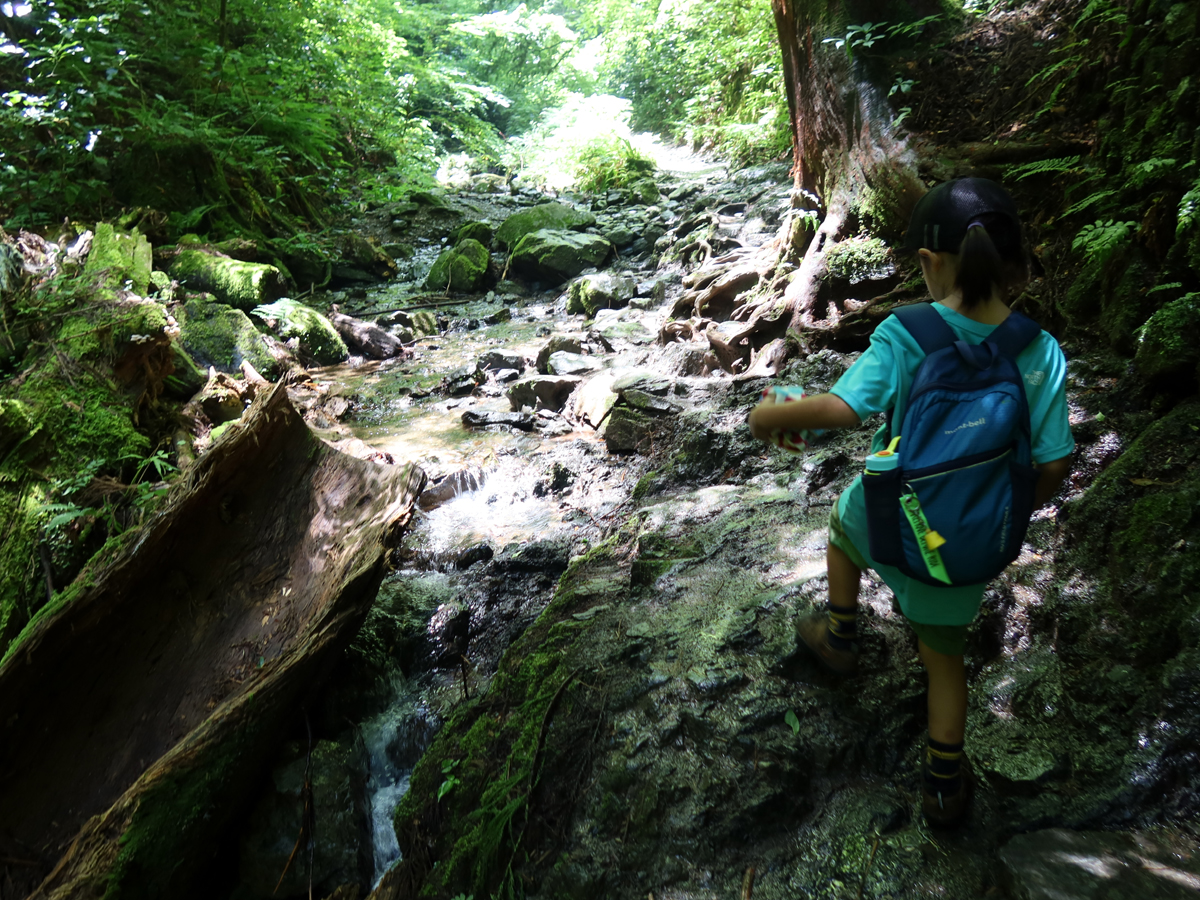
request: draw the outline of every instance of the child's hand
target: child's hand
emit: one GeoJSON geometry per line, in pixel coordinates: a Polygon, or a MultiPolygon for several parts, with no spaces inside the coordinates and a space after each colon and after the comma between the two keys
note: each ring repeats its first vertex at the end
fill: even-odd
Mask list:
{"type": "Polygon", "coordinates": [[[750,430],[753,437],[760,440],[769,440],[772,432],[775,428],[763,422],[767,416],[763,412],[776,405],[772,402],[759,402],[751,411],[748,420],[750,430]]]}

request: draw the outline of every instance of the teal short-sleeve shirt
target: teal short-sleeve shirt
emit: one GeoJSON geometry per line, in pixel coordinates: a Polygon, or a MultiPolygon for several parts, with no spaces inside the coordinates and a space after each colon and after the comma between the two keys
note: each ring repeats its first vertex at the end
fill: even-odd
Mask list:
{"type": "MultiPolygon", "coordinates": [[[[915,622],[938,625],[964,625],[976,615],[986,584],[957,587],[934,587],[909,578],[894,567],[878,564],[870,558],[865,505],[860,475],[840,497],[838,509],[844,531],[864,559],[875,569],[896,595],[904,614],[915,622]]],[[[862,418],[896,407],[900,397],[907,396],[914,374],[924,355],[915,340],[896,318],[890,316],[877,327],[868,349],[831,389],[862,418]]],[[[1030,413],[1032,433],[1032,453],[1035,463],[1043,463],[1069,456],[1074,448],[1065,393],[1066,360],[1056,340],[1043,330],[1017,358],[1017,366],[1023,377],[1030,413]]],[[[961,339],[973,344],[983,341],[996,326],[979,323],[938,303],[932,304],[961,339]]],[[[872,452],[885,448],[887,438],[885,426],[873,437],[872,452]]],[[[897,408],[892,420],[902,421],[903,409],[897,408]]]]}

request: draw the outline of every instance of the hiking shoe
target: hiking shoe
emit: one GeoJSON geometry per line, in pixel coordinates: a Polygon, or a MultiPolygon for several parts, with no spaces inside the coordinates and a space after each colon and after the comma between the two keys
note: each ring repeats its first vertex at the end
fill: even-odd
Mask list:
{"type": "Polygon", "coordinates": [[[858,667],[859,648],[857,642],[852,642],[850,649],[837,649],[830,645],[829,638],[829,619],[828,612],[824,610],[813,610],[797,622],[797,636],[801,642],[809,648],[826,668],[839,675],[847,675],[854,674],[858,667]]]}
{"type": "Polygon", "coordinates": [[[952,828],[958,826],[966,816],[973,798],[975,779],[968,759],[964,754],[960,767],[959,787],[955,793],[948,795],[930,790],[927,778],[927,763],[923,762],[921,768],[921,783],[922,811],[927,822],[930,826],[942,828],[952,828]]]}

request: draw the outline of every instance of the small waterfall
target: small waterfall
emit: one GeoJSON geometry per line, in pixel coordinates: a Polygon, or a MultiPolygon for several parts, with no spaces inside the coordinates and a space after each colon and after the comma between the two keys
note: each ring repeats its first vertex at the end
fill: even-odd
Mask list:
{"type": "Polygon", "coordinates": [[[368,788],[371,810],[375,886],[401,855],[393,827],[394,810],[408,789],[413,768],[437,729],[434,717],[403,676],[397,673],[393,680],[394,700],[384,711],[362,725],[361,734],[369,757],[369,773],[368,788]]]}

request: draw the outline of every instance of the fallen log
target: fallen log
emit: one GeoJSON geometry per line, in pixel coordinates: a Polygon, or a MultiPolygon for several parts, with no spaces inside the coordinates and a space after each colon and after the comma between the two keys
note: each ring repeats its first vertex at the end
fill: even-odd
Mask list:
{"type": "Polygon", "coordinates": [[[315,437],[290,405],[283,385],[260,391],[243,420],[190,467],[161,512],[84,572],[31,622],[0,663],[0,855],[30,860],[13,897],[199,897],[211,854],[240,815],[302,699],[328,672],[363,620],[382,578],[389,549],[398,543],[426,477],[418,468],[374,465],[336,452],[315,437]]]}

